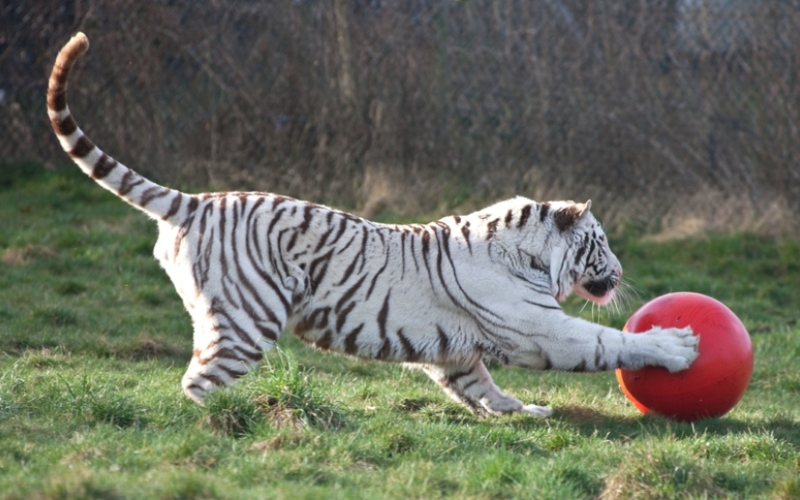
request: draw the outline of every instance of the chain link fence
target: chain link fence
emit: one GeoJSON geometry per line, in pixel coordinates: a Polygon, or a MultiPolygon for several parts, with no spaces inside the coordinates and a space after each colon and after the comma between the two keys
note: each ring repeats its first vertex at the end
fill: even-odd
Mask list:
{"type": "Polygon", "coordinates": [[[70,96],[71,110],[88,135],[108,153],[152,178],[174,186],[270,190],[373,214],[386,210],[403,215],[465,209],[517,193],[538,199],[593,198],[596,213],[610,226],[634,223],[652,230],[690,220],[711,228],[748,228],[777,233],[800,227],[792,211],[800,210],[800,85],[800,3],[796,0],[662,0],[627,2],[608,0],[206,0],[77,0],[69,2],[3,0],[0,22],[0,164],[29,159],[52,166],[67,163],[49,127],[44,103],[47,77],[58,49],[77,29],[86,32],[93,46],[74,71],[70,96]]]}

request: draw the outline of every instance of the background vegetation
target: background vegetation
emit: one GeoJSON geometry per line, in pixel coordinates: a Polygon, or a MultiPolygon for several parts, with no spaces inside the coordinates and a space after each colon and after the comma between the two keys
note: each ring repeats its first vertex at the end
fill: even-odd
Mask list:
{"type": "Polygon", "coordinates": [[[58,49],[77,29],[87,32],[93,47],[75,75],[71,104],[80,124],[109,153],[168,184],[245,188],[276,191],[377,215],[386,210],[407,215],[471,207],[515,193],[539,199],[593,199],[610,227],[633,223],[649,229],[745,228],[763,233],[797,233],[800,184],[798,125],[800,117],[800,2],[747,0],[664,0],[628,2],[609,0],[365,0],[235,1],[31,0],[0,2],[0,151],[5,159],[56,163],[64,157],[49,129],[44,108],[46,78],[58,49]]]}
{"type": "Polygon", "coordinates": [[[800,388],[797,293],[800,288],[800,172],[798,161],[800,1],[662,0],[631,2],[576,0],[326,0],[270,1],[0,0],[0,498],[309,498],[444,497],[471,498],[797,498],[800,494],[800,388]],[[465,211],[514,193],[541,199],[594,199],[595,214],[611,229],[612,244],[636,293],[616,311],[592,308],[574,298],[566,306],[569,312],[619,327],[642,302],[668,291],[693,290],[721,299],[741,317],[755,341],[756,365],[750,388],[739,405],[722,419],[683,424],[637,413],[617,388],[613,374],[535,373],[492,365],[496,382],[521,399],[554,407],[554,418],[475,418],[450,401],[425,376],[393,366],[316,353],[287,335],[262,368],[200,409],[181,394],[179,382],[191,353],[191,324],[170,284],[151,256],[155,227],[69,166],[47,122],[44,100],[47,78],[57,50],[77,29],[87,32],[93,47],[76,69],[69,102],[84,130],[109,153],[153,178],[175,187],[256,189],[274,191],[354,210],[380,220],[416,220],[465,211]]]}
{"type": "Polygon", "coordinates": [[[742,319],[753,337],[756,363],[750,387],[739,405],[723,418],[684,424],[638,414],[619,391],[613,374],[541,373],[491,366],[496,383],[523,400],[553,406],[556,415],[546,420],[516,416],[480,420],[452,402],[423,375],[400,367],[311,351],[287,334],[265,364],[233,390],[217,393],[206,409],[198,407],[181,394],[180,379],[191,354],[191,323],[169,281],[150,254],[156,227],[143,216],[94,185],[75,168],[52,173],[35,164],[15,164],[0,168],[0,369],[0,498],[566,498],[796,498],[800,493],[800,388],[797,293],[800,288],[800,240],[776,240],[744,233],[658,242],[629,229],[611,241],[636,292],[617,314],[572,300],[565,306],[573,313],[617,327],[643,301],[668,291],[689,290],[710,294],[727,303],[742,319]]]}

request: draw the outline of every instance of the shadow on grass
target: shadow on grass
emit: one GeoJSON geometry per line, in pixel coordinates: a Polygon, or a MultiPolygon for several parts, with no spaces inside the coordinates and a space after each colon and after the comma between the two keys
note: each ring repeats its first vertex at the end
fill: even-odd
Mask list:
{"type": "Polygon", "coordinates": [[[58,339],[43,338],[8,339],[0,350],[6,355],[23,358],[36,357],[49,357],[51,352],[67,352],[74,355],[82,355],[95,356],[101,358],[115,358],[127,361],[158,361],[168,364],[186,364],[192,355],[188,349],[148,336],[140,336],[135,338],[113,343],[101,338],[82,342],[59,342],[58,339]]]}
{"type": "Polygon", "coordinates": [[[567,406],[556,409],[552,418],[569,424],[584,436],[589,437],[599,433],[605,435],[607,440],[620,441],[627,441],[644,433],[670,433],[680,438],[704,435],[723,436],[768,431],[772,432],[777,439],[785,440],[796,447],[800,445],[800,423],[782,417],[778,417],[765,421],[746,421],[727,417],[698,420],[690,423],[674,421],[658,415],[650,414],[637,417],[625,417],[603,413],[593,409],[576,406],[567,406]]]}

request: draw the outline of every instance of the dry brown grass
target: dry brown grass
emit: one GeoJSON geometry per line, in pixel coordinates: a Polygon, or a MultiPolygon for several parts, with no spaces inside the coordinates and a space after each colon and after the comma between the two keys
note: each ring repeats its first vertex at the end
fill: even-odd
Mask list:
{"type": "Polygon", "coordinates": [[[648,238],[659,241],[700,236],[709,233],[724,233],[733,230],[745,231],[779,238],[800,235],[800,218],[796,217],[789,203],[782,196],[767,200],[762,200],[757,204],[744,197],[733,197],[717,190],[710,189],[705,192],[681,198],[663,214],[660,224],[660,230],[648,238]]]}
{"type": "Polygon", "coordinates": [[[17,266],[24,265],[39,257],[55,257],[56,251],[46,246],[38,245],[27,245],[22,247],[10,247],[2,251],[2,255],[0,255],[0,262],[9,266],[17,266]]]}
{"type": "Polygon", "coordinates": [[[78,120],[95,141],[123,162],[171,185],[271,191],[375,215],[386,212],[406,216],[475,208],[514,193],[541,199],[593,199],[607,226],[632,223],[665,233],[732,228],[777,233],[796,230],[793,214],[800,206],[800,145],[795,124],[800,122],[797,52],[800,44],[800,13],[787,2],[731,2],[727,8],[680,10],[681,1],[665,0],[627,4],[612,1],[568,0],[498,4],[488,0],[468,2],[232,2],[148,4],[127,0],[81,2],[67,6],[38,0],[10,9],[0,26],[6,27],[8,56],[0,59],[0,88],[12,119],[0,121],[0,147],[6,160],[24,158],[50,163],[67,161],[42,115],[43,81],[59,47],[74,30],[84,29],[93,47],[75,71],[70,102],[78,120]]]}
{"type": "Polygon", "coordinates": [[[641,451],[633,455],[605,480],[605,485],[599,496],[600,500],[640,500],[658,498],[694,497],[699,498],[713,498],[724,496],[725,492],[716,486],[710,476],[702,472],[695,462],[677,457],[668,452],[657,452],[641,451]]]}

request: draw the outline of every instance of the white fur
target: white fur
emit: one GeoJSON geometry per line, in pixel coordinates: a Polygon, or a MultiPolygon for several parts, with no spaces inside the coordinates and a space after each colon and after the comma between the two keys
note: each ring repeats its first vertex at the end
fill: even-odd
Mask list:
{"type": "Polygon", "coordinates": [[[59,53],[48,88],[48,111],[62,147],[73,156],[76,163],[99,184],[158,221],[159,235],[154,252],[181,297],[194,325],[194,353],[182,383],[186,394],[200,405],[213,388],[232,384],[260,361],[263,352],[270,350],[285,329],[314,346],[366,358],[400,362],[422,369],[454,399],[480,414],[500,415],[516,411],[545,418],[552,413],[548,408],[526,404],[503,393],[493,382],[482,360],[488,355],[508,364],[537,369],[593,371],[656,365],[675,371],[686,369],[697,356],[697,339],[689,329],[654,329],[637,336],[566,315],[558,304],[573,292],[602,305],[610,301],[623,272],[600,227],[585,204],[562,201],[541,204],[519,196],[466,216],[445,218],[426,225],[393,226],[377,224],[321,206],[264,193],[219,193],[194,196],[163,188],[107,156],[83,137],[62,97],[71,65],[88,47],[88,38],[79,33],[59,53]]]}

